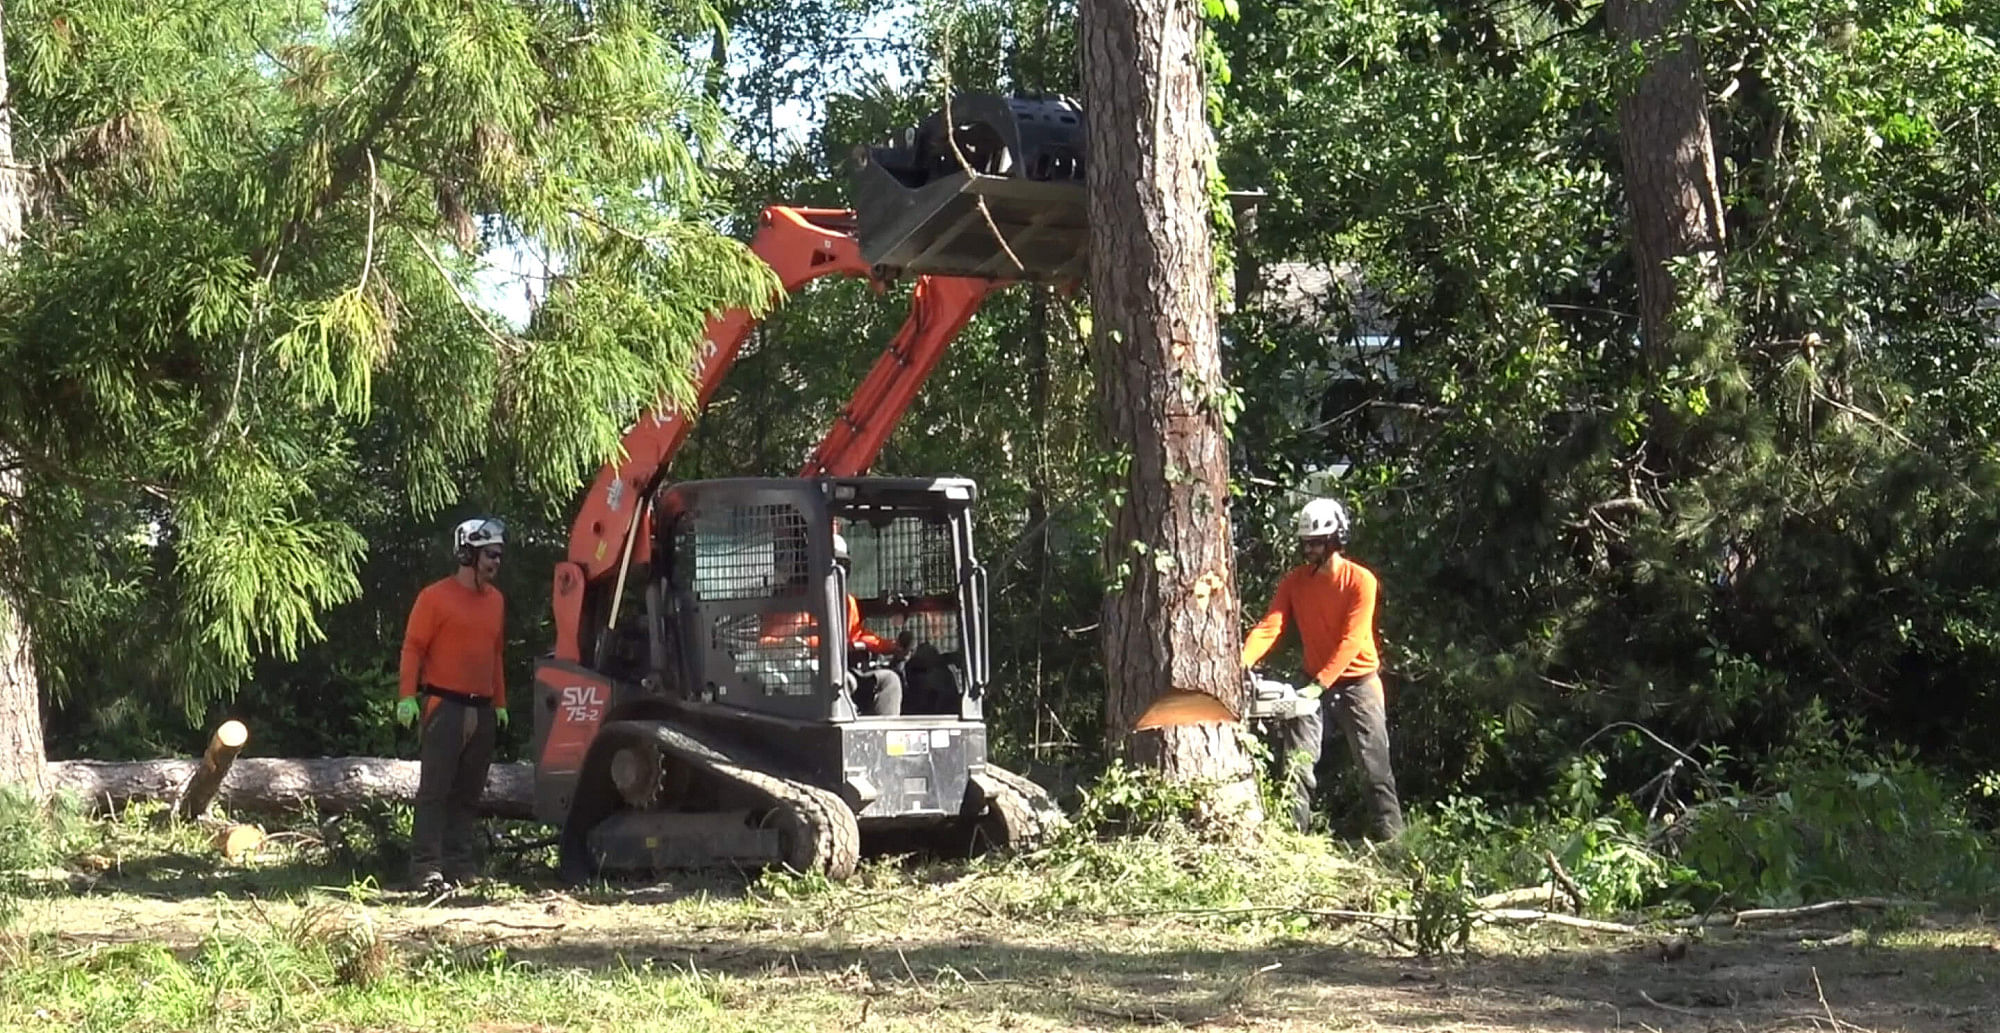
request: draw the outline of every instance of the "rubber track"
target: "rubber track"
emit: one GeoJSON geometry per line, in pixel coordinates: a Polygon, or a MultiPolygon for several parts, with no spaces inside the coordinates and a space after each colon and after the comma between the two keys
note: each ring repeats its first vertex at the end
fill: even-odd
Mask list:
{"type": "Polygon", "coordinates": [[[1003,788],[1004,794],[991,797],[991,802],[1009,827],[1023,829],[1027,836],[1010,845],[1016,850],[1031,850],[1041,845],[1067,823],[1067,818],[1044,788],[1027,778],[989,762],[985,765],[984,773],[1003,788]]]}
{"type": "Polygon", "coordinates": [[[809,784],[743,766],[729,759],[725,754],[682,729],[665,722],[645,722],[650,738],[664,753],[706,775],[730,782],[760,797],[768,805],[782,809],[805,825],[808,833],[795,844],[793,854],[783,862],[800,873],[820,871],[833,881],[844,881],[853,875],[859,864],[859,827],[853,812],[838,795],[809,784]]]}
{"type": "Polygon", "coordinates": [[[859,828],[852,811],[839,796],[812,785],[727,763],[703,762],[706,770],[763,796],[769,804],[786,810],[807,826],[808,834],[795,846],[793,855],[785,859],[788,866],[801,873],[819,871],[835,882],[851,879],[859,864],[859,828]]]}
{"type": "Polygon", "coordinates": [[[1045,837],[1045,832],[1026,799],[1009,785],[1001,784],[999,792],[987,795],[987,803],[992,813],[998,816],[1007,836],[1006,850],[1012,852],[1032,851],[1041,845],[1045,837]]]}

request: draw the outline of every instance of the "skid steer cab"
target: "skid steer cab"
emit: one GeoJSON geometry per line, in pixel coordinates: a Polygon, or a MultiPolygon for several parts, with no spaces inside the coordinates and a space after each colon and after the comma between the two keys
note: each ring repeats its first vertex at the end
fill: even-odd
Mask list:
{"type": "Polygon", "coordinates": [[[989,680],[985,571],[976,558],[971,526],[977,486],[967,479],[853,478],[728,479],[670,484],[652,500],[650,564],[627,579],[638,598],[625,618],[607,617],[590,666],[543,658],[535,678],[535,805],[538,818],[560,825],[561,872],[569,881],[686,868],[781,866],[845,879],[864,851],[933,851],[956,855],[1029,845],[1046,834],[1061,814],[1038,785],[988,763],[983,709],[989,680]],[[877,717],[858,695],[870,666],[889,665],[903,688],[900,713],[877,717]],[[870,654],[849,634],[851,613],[879,640],[897,644],[885,655],[870,654]],[[849,564],[835,563],[836,529],[848,544],[849,564]]]}

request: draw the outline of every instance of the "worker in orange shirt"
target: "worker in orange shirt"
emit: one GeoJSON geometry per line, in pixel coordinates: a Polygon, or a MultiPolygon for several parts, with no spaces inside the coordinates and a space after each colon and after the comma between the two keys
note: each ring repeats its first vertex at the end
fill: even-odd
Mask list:
{"type": "Polygon", "coordinates": [[[399,723],[408,728],[421,716],[419,785],[414,806],[410,867],[412,885],[425,892],[443,892],[476,876],[478,865],[475,842],[477,806],[485,785],[498,729],[508,724],[503,670],[504,600],[494,581],[504,554],[504,524],[494,519],[470,519],[454,528],[455,573],[429,584],[419,594],[409,614],[401,655],[399,696],[394,712],[399,723]]]}
{"type": "MultiPolygon", "coordinates": [[[[903,683],[898,671],[886,666],[878,666],[863,670],[851,669],[845,675],[845,686],[860,712],[876,716],[897,716],[901,714],[903,683]]],[[[845,596],[847,632],[851,659],[862,659],[877,655],[899,657],[906,651],[901,644],[884,639],[863,624],[856,597],[849,591],[845,596]]],[[[837,532],[833,536],[835,562],[851,576],[852,562],[844,535],[837,532]]]]}
{"type": "Polygon", "coordinates": [[[1342,554],[1351,527],[1348,512],[1337,500],[1321,498],[1308,502],[1298,514],[1296,529],[1305,560],[1280,581],[1265,615],[1246,634],[1240,658],[1245,672],[1251,672],[1289,628],[1297,628],[1311,682],[1303,691],[1322,700],[1312,717],[1290,723],[1284,730],[1285,748],[1306,752],[1307,769],[1295,775],[1295,818],[1303,829],[1310,816],[1310,793],[1316,781],[1310,769],[1319,757],[1325,712],[1329,709],[1342,728],[1363,775],[1379,835],[1392,840],[1402,833],[1403,820],[1391,765],[1384,690],[1380,679],[1374,627],[1378,583],[1374,572],[1342,554]]]}
{"type": "MultiPolygon", "coordinates": [[[[845,621],[850,669],[841,673],[844,689],[860,713],[872,716],[900,716],[904,687],[898,671],[886,666],[855,670],[854,663],[875,656],[901,657],[908,651],[905,643],[887,641],[863,623],[857,598],[850,591],[844,594],[845,621]]],[[[798,611],[766,614],[760,623],[759,644],[765,648],[795,647],[806,651],[820,648],[816,617],[810,612],[798,611]]],[[[845,536],[836,531],[833,536],[834,562],[851,577],[852,563],[845,536]]]]}

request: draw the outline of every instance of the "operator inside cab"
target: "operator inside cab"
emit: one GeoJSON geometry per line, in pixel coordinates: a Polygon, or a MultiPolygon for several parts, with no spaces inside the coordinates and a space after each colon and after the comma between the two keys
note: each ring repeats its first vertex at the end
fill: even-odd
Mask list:
{"type": "MultiPolygon", "coordinates": [[[[901,714],[903,691],[902,678],[894,668],[885,663],[874,662],[876,657],[900,660],[908,653],[907,644],[886,640],[863,624],[857,598],[850,590],[844,593],[850,663],[844,675],[846,688],[860,712],[874,716],[897,716],[901,714]]],[[[837,532],[833,536],[835,562],[848,580],[852,578],[852,563],[845,536],[837,532]]]]}

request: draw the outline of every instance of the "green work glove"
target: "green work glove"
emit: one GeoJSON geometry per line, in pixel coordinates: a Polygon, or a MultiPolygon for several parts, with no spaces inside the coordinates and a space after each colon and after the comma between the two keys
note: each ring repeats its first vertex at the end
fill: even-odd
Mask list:
{"type": "Polygon", "coordinates": [[[508,726],[509,720],[509,711],[503,707],[495,708],[496,727],[503,730],[508,726]]]}
{"type": "Polygon", "coordinates": [[[1326,689],[1321,685],[1317,679],[1313,679],[1299,689],[1299,697],[1309,699],[1315,699],[1320,697],[1326,689]]]}
{"type": "Polygon", "coordinates": [[[418,716],[420,707],[416,697],[401,697],[396,704],[394,712],[396,721],[406,728],[412,726],[418,716]]]}

